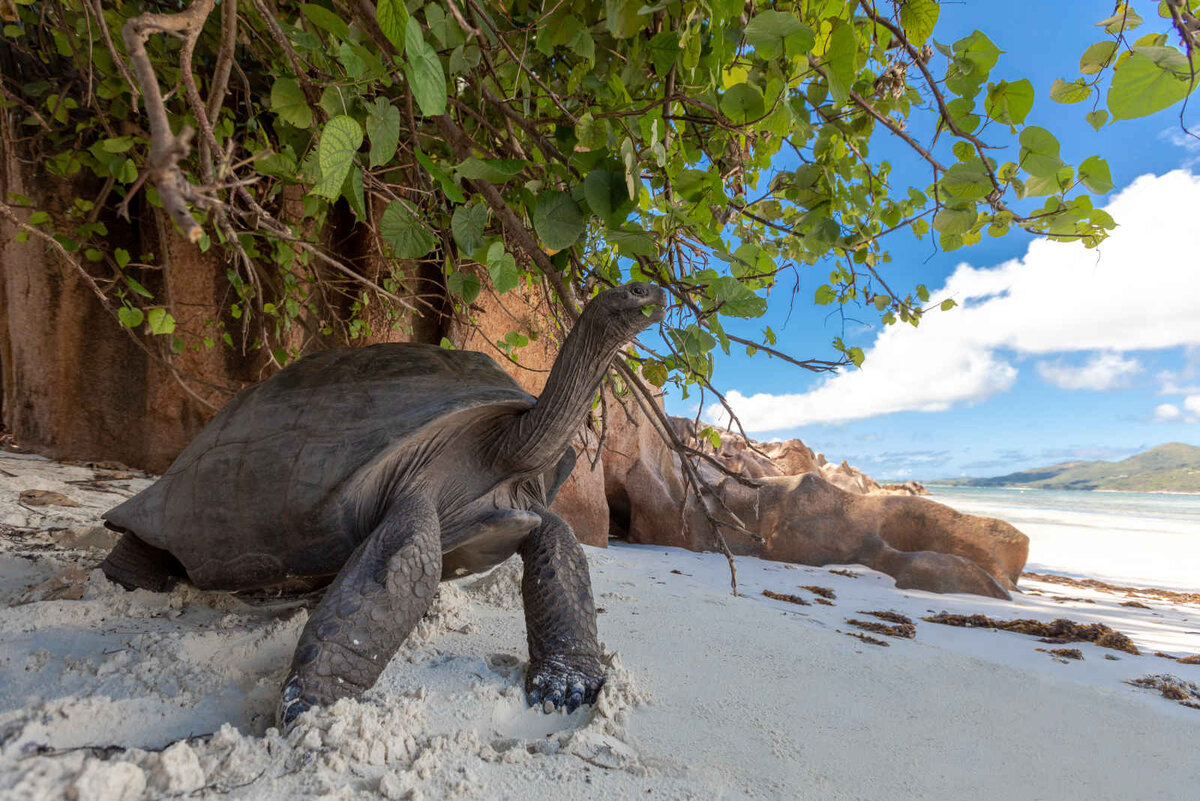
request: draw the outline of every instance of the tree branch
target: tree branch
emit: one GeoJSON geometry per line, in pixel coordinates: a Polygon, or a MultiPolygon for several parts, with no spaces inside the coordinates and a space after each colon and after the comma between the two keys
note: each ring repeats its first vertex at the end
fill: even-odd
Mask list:
{"type": "Polygon", "coordinates": [[[144,97],[151,136],[151,145],[147,165],[148,178],[158,190],[164,209],[190,242],[195,243],[203,236],[203,230],[188,208],[188,201],[200,202],[178,165],[179,160],[188,154],[193,133],[190,127],[184,126],[177,136],[172,131],[157,78],[145,47],[146,40],[155,33],[169,33],[183,36],[187,50],[193,47],[214,4],[214,0],[195,0],[185,11],[171,15],[146,13],[128,20],[123,27],[122,35],[144,97]]]}

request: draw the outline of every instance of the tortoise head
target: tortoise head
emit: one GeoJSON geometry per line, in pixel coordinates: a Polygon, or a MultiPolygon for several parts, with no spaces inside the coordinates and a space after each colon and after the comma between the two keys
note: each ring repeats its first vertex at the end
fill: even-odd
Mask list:
{"type": "Polygon", "coordinates": [[[498,432],[489,453],[513,473],[542,473],[558,463],[589,410],[598,386],[618,350],[645,328],[664,319],[667,294],[661,287],[648,283],[629,283],[600,293],[588,303],[563,345],[541,396],[534,407],[515,417],[498,432]]]}
{"type": "Polygon", "coordinates": [[[580,325],[597,328],[601,333],[600,339],[607,344],[620,346],[654,323],[660,322],[664,318],[667,299],[666,293],[659,285],[643,282],[634,282],[609,289],[599,294],[589,302],[580,317],[580,325]]]}

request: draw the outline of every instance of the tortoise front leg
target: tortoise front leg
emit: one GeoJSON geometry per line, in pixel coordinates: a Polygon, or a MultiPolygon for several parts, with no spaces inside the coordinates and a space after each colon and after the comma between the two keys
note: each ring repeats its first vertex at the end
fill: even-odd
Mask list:
{"type": "Polygon", "coordinates": [[[347,561],[308,620],[300,638],[284,688],[279,713],[280,727],[289,727],[300,714],[312,706],[326,706],[341,697],[356,697],[373,685],[383,669],[428,608],[435,594],[441,572],[440,531],[435,509],[427,497],[410,494],[393,502],[385,517],[347,561]]]}
{"type": "Polygon", "coordinates": [[[568,524],[546,509],[539,507],[532,510],[542,517],[542,524],[528,536],[518,550],[525,564],[522,586],[530,661],[525,683],[528,702],[532,706],[547,705],[546,712],[562,706],[572,713],[580,704],[593,704],[604,680],[597,635],[596,616],[587,564],[581,547],[568,524]]]}

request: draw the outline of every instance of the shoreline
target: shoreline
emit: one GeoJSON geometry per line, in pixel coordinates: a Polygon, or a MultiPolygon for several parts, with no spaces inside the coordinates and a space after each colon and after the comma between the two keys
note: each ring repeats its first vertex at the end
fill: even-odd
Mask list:
{"type": "Polygon", "coordinates": [[[927,489],[975,489],[1025,491],[1068,492],[1089,493],[1132,494],[1156,495],[1191,496],[1200,497],[1200,492],[1168,490],[1145,490],[1081,489],[1033,487],[1019,485],[1007,486],[948,485],[919,482],[927,489]]]}

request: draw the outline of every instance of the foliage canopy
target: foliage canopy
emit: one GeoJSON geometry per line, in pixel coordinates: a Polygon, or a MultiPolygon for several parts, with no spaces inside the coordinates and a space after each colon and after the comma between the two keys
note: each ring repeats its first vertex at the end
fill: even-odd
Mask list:
{"type": "MultiPolygon", "coordinates": [[[[1115,223],[1091,198],[1113,188],[1108,166],[1100,156],[1066,164],[1054,133],[1025,123],[1036,99],[1030,80],[991,80],[1003,51],[981,30],[951,43],[939,40],[937,1],[759,0],[450,0],[377,0],[133,2],[17,0],[4,5],[2,102],[50,173],[74,180],[89,176],[101,189],[69,210],[31,208],[29,198],[7,197],[0,209],[31,233],[44,234],[98,276],[119,324],[157,336],[172,351],[235,343],[224,319],[207,331],[178,332],[169,309],[137,279],[157,258],[107,246],[104,215],[135,197],[164,208],[189,239],[227,254],[231,318],[254,331],[244,342],[283,363],[304,348],[307,336],[366,336],[370,323],[360,312],[372,303],[421,307],[430,291],[413,283],[412,263],[433,265],[458,313],[466,315],[480,293],[543,285],[570,313],[592,292],[630,277],[661,283],[677,302],[663,329],[667,351],[631,350],[625,375],[653,384],[709,385],[715,348],[764,352],[816,371],[862,361],[862,351],[835,339],[836,358],[800,360],[779,350],[770,327],[749,338],[726,331],[727,320],[762,317],[772,288],[801,271],[818,271],[817,304],[860,304],[887,324],[916,323],[931,309],[953,307],[919,286],[895,288],[887,283],[888,235],[907,228],[951,251],[1016,229],[1094,247],[1115,223]],[[397,268],[376,282],[338,253],[324,234],[339,213],[397,268]],[[920,187],[894,182],[891,162],[871,155],[887,139],[929,170],[920,187]],[[348,316],[336,317],[317,301],[333,287],[356,298],[348,316]],[[1016,133],[1020,152],[990,150],[994,137],[1016,133]]],[[[1196,87],[1197,0],[1159,2],[1155,26],[1123,2],[1098,25],[1097,41],[1080,57],[1079,75],[1054,82],[1050,100],[1084,104],[1093,127],[1152,113],[1182,101],[1196,87]]],[[[515,359],[528,338],[515,331],[496,345],[515,359]]]]}

